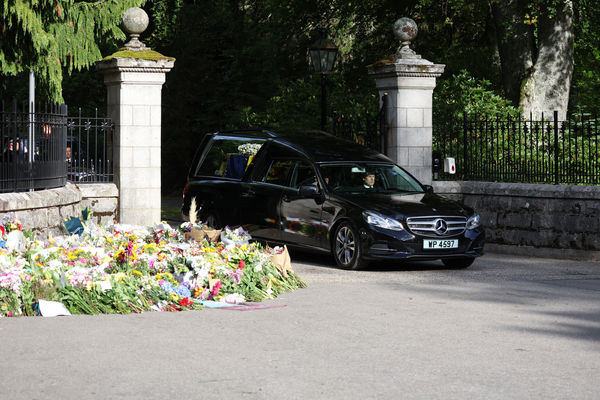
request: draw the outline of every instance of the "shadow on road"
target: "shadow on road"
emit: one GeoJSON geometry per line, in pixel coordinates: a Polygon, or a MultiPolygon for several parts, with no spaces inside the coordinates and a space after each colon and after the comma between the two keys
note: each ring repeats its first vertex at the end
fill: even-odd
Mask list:
{"type": "MultiPolygon", "coordinates": [[[[419,271],[442,270],[452,270],[441,263],[438,259],[437,261],[412,261],[408,262],[388,261],[377,261],[371,262],[366,270],[376,272],[399,271],[419,271]]],[[[339,269],[336,264],[333,258],[330,254],[320,253],[313,253],[296,249],[290,250],[292,262],[308,263],[318,267],[334,269],[339,269]]]]}

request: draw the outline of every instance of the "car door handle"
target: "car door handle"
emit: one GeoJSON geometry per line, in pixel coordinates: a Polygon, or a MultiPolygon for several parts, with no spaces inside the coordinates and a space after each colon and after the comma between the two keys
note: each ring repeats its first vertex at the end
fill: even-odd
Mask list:
{"type": "Polygon", "coordinates": [[[249,190],[241,193],[241,197],[244,198],[251,198],[255,197],[256,193],[252,190],[251,189],[249,190]]]}

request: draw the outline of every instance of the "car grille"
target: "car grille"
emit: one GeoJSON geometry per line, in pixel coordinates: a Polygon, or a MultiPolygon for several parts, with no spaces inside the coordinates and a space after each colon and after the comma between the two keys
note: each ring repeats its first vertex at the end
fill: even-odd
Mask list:
{"type": "Polygon", "coordinates": [[[418,235],[433,237],[448,236],[453,236],[461,234],[466,230],[466,218],[459,216],[424,216],[422,217],[411,217],[406,220],[409,230],[418,235]]]}

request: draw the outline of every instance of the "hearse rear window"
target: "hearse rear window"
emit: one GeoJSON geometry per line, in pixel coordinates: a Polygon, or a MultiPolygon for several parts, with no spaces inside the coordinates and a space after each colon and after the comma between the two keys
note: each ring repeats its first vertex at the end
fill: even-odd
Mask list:
{"type": "Polygon", "coordinates": [[[217,137],[212,142],[208,151],[198,167],[195,174],[197,176],[209,176],[239,179],[243,177],[245,170],[265,141],[264,139],[231,138],[231,137],[221,138],[217,137]]]}

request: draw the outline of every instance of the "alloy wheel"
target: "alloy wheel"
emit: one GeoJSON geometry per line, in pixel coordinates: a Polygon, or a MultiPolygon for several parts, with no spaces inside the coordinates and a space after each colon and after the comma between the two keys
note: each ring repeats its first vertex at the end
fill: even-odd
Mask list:
{"type": "Polygon", "coordinates": [[[356,250],[356,243],[355,239],[354,234],[351,229],[347,226],[342,226],[338,231],[336,238],[336,244],[335,249],[337,258],[341,263],[345,265],[349,265],[352,261],[355,256],[356,250]]]}

